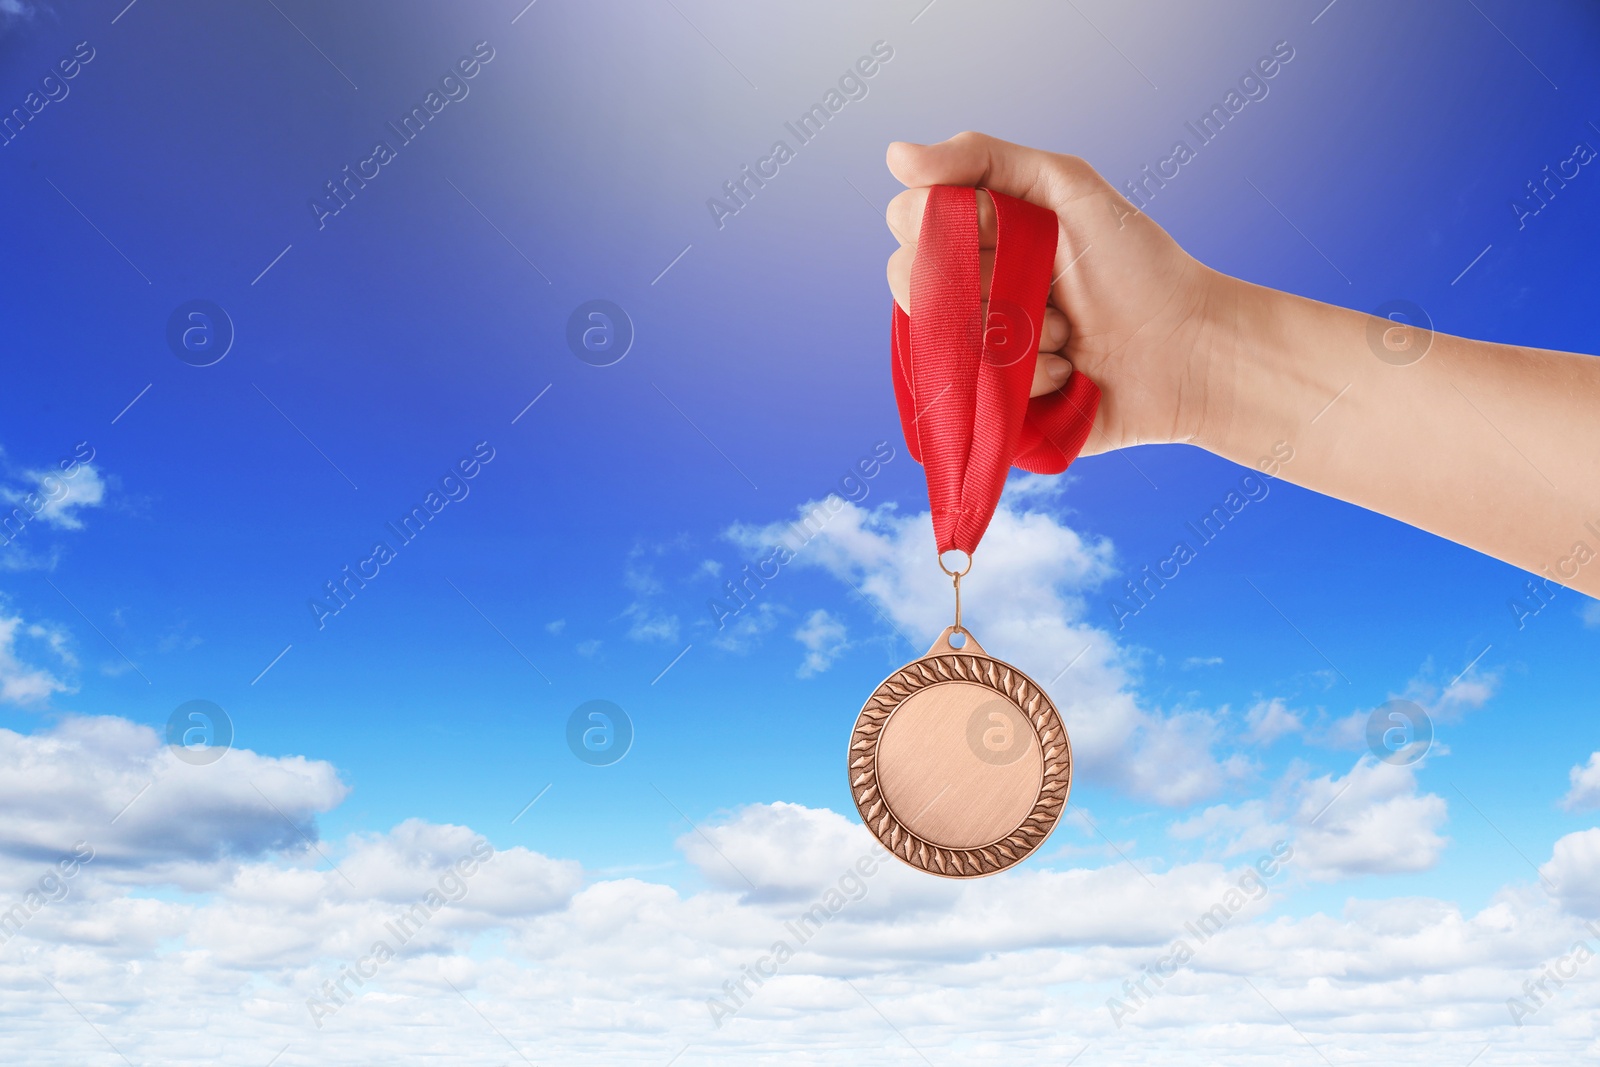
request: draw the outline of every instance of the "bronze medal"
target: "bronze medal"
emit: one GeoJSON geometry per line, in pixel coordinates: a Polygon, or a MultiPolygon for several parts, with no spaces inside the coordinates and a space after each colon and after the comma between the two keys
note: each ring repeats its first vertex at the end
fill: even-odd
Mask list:
{"type": "Polygon", "coordinates": [[[969,878],[995,874],[1022,861],[1044,842],[1062,815],[1070,789],[1072,762],[1070,743],[1059,713],[1044,690],[1020,670],[987,654],[959,620],[959,579],[956,623],[943,632],[926,654],[894,672],[878,686],[860,711],[850,738],[849,769],[852,797],[868,830],[894,855],[911,866],[942,877],[969,878]],[[950,643],[957,633],[965,640],[959,648],[950,643]]]}

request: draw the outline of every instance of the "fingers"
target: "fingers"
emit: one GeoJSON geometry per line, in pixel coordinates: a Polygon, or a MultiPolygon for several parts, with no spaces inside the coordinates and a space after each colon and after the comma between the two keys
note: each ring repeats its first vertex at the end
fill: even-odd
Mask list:
{"type": "Polygon", "coordinates": [[[1065,359],[1053,354],[1041,352],[1037,360],[1030,397],[1037,397],[1054,392],[1064,386],[1073,372],[1071,364],[1065,359]]]}
{"type": "MultiPolygon", "coordinates": [[[[892,173],[911,188],[891,199],[885,218],[891,232],[902,246],[917,244],[930,185],[976,185],[1024,199],[1062,214],[1074,200],[1096,194],[1117,194],[1083,159],[1045,152],[974,133],[964,133],[938,144],[925,146],[901,142],[891,144],[887,156],[892,173]]],[[[977,196],[981,248],[993,249],[996,239],[994,204],[989,197],[977,196]]],[[[1059,247],[1058,260],[1068,249],[1059,247]]]]}
{"type": "Polygon", "coordinates": [[[1053,306],[1047,306],[1039,344],[1039,351],[1047,353],[1059,352],[1065,348],[1070,335],[1069,323],[1065,315],[1053,306]]]}
{"type": "Polygon", "coordinates": [[[918,145],[907,142],[893,142],[887,150],[887,164],[892,174],[906,186],[958,185],[983,186],[1048,207],[1050,193],[1069,192],[1074,177],[1085,165],[1073,158],[1017,145],[982,134],[966,132],[934,145],[918,145]]]}
{"type": "Polygon", "coordinates": [[[909,294],[911,269],[915,254],[915,245],[901,246],[889,256],[887,267],[887,278],[894,301],[901,310],[909,314],[910,306],[909,294]]]}
{"type": "MultiPolygon", "coordinates": [[[[932,146],[897,141],[888,147],[887,163],[891,173],[909,189],[892,199],[886,212],[886,224],[901,246],[888,260],[888,279],[895,301],[903,309],[909,309],[911,271],[930,185],[980,186],[1054,209],[1105,184],[1082,160],[1014,144],[969,131],[932,146]]],[[[1046,307],[1030,396],[1041,396],[1063,388],[1074,370],[1061,354],[1070,339],[1070,325],[1065,315],[1054,306],[1046,307]]],[[[995,211],[991,198],[977,196],[984,293],[988,287],[996,238],[995,211]]]]}

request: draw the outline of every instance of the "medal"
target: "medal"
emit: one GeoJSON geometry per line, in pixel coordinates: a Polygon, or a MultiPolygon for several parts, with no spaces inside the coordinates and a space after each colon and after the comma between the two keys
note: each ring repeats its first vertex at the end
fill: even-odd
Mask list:
{"type": "Polygon", "coordinates": [[[1054,212],[992,191],[997,235],[989,300],[982,301],[975,188],[930,188],[912,274],[910,315],[895,307],[892,367],[897,404],[909,453],[926,471],[939,568],[954,582],[955,618],[925,655],[898,669],[880,684],[863,706],[851,735],[848,764],[852,797],[866,827],[895,857],[927,873],[954,878],[978,877],[1004,871],[1032,854],[1053,830],[1067,802],[1072,770],[1071,744],[1058,711],[1044,690],[1023,672],[986,652],[961,621],[961,584],[997,505],[1010,467],[1051,474],[1063,472],[1084,445],[1098,405],[1099,391],[1087,377],[1074,371],[1064,390],[1028,399],[1059,232],[1054,212]],[[946,565],[945,556],[958,551],[967,557],[959,571],[946,565]]]}

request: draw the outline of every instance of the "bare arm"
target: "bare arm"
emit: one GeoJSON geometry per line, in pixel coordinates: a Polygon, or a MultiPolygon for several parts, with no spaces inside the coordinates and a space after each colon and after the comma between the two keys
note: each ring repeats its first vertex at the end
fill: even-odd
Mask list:
{"type": "Polygon", "coordinates": [[[1600,565],[1582,566],[1582,559],[1600,551],[1600,358],[1515,347],[1434,334],[1223,277],[1221,306],[1233,308],[1229,357],[1217,364],[1231,375],[1226,397],[1194,442],[1237,463],[1252,463],[1280,439],[1293,443],[1296,458],[1279,475],[1310,489],[1369,508],[1594,595],[1600,595],[1600,565]]]}
{"type": "MultiPolygon", "coordinates": [[[[1080,159],[1028,149],[973,133],[932,146],[892,145],[890,168],[909,188],[892,202],[887,220],[903,247],[889,260],[890,287],[904,307],[927,185],[978,184],[1050,207],[1061,219],[1062,233],[1034,394],[1056,388],[1075,367],[1101,386],[1103,402],[1086,453],[1142,443],[1188,442],[1253,468],[1285,441],[1295,457],[1277,476],[1408,523],[1600,597],[1600,358],[1493,344],[1435,334],[1230,278],[1197,263],[1080,159]]],[[[992,216],[980,212],[986,247],[993,246],[992,216]]]]}

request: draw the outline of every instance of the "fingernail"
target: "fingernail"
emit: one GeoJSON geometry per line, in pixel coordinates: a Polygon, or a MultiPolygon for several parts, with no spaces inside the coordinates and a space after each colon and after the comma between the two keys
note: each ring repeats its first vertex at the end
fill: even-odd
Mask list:
{"type": "Polygon", "coordinates": [[[1072,366],[1065,361],[1057,360],[1047,365],[1046,372],[1048,378],[1056,385],[1060,385],[1066,381],[1072,372],[1072,366]]]}

